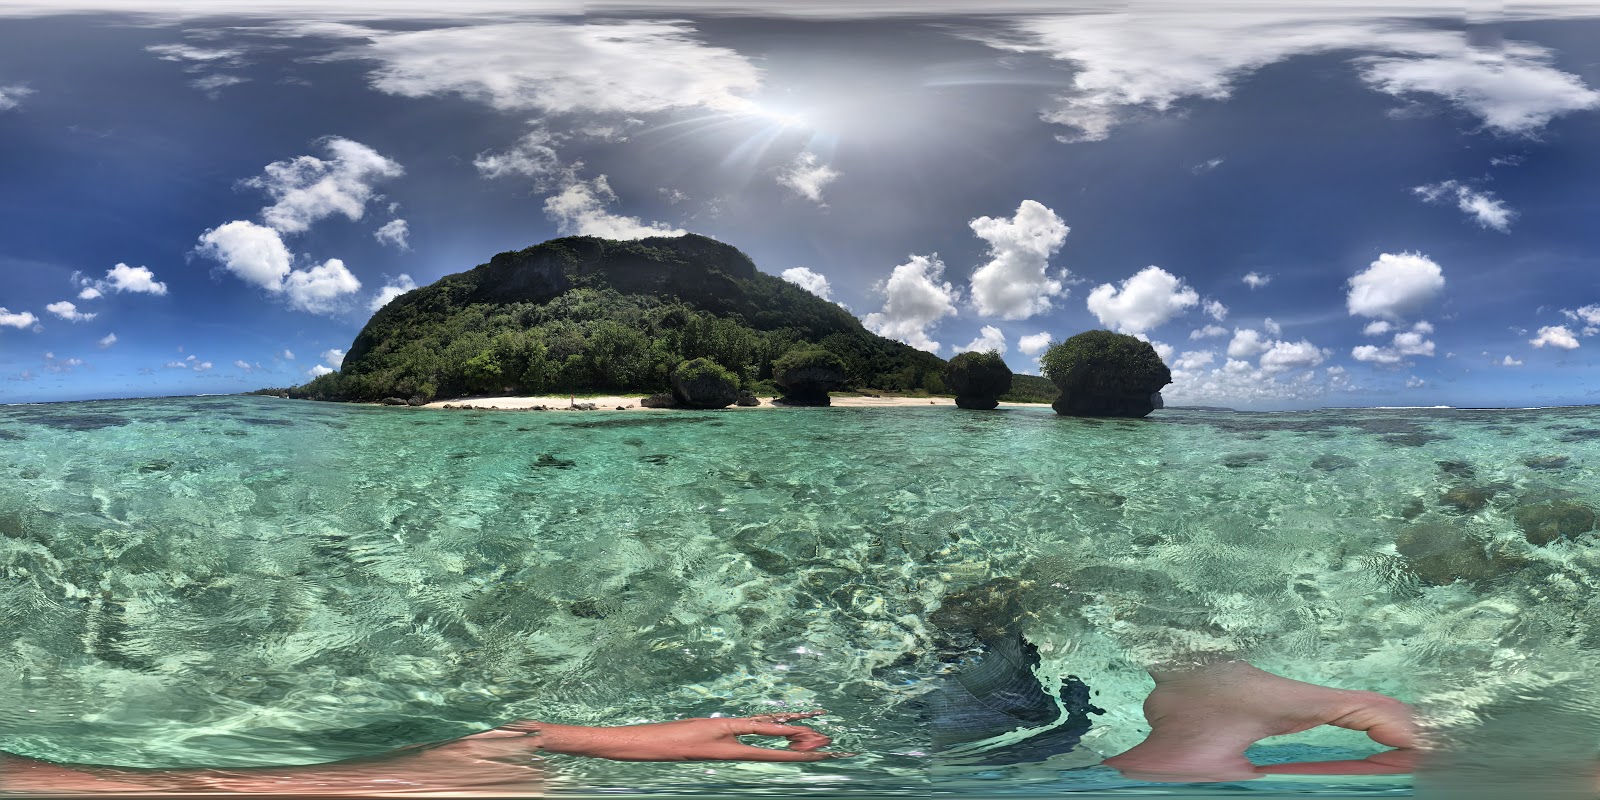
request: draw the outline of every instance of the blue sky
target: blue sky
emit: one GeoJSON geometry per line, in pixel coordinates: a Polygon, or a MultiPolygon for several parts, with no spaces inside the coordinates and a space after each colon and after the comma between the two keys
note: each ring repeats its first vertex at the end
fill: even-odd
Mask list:
{"type": "Polygon", "coordinates": [[[1102,326],[1150,338],[1176,372],[1168,402],[1270,409],[1339,405],[1541,405],[1597,402],[1600,304],[1595,227],[1600,193],[1600,9],[1573,3],[1476,19],[1419,6],[1411,17],[1375,17],[1339,7],[1259,2],[1205,10],[1040,10],[1037,2],[933,5],[791,3],[783,16],[731,2],[590,7],[464,1],[444,13],[417,3],[212,4],[203,18],[161,3],[73,2],[0,7],[0,402],[235,391],[300,383],[337,361],[378,302],[509,250],[573,232],[628,237],[693,230],[739,246],[762,267],[843,304],[877,331],[947,357],[964,348],[1002,348],[1012,367],[1027,372],[1047,340],[1102,326]]]}

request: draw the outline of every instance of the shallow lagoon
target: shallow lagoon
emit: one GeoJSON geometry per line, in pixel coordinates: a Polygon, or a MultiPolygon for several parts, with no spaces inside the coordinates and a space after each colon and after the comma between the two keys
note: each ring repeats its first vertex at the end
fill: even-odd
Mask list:
{"type": "MultiPolygon", "coordinates": [[[[1419,704],[1442,739],[1476,737],[1509,699],[1583,695],[1600,637],[1596,533],[1566,535],[1560,503],[1600,506],[1600,408],[1517,411],[1397,410],[1253,414],[1165,410],[1142,422],[1062,420],[1043,408],[969,413],[942,408],[630,413],[449,412],[227,397],[0,407],[0,696],[0,749],[50,760],[144,766],[318,763],[479,730],[520,717],[598,725],[799,707],[830,709],[823,729],[860,757],[811,765],[631,764],[554,758],[559,786],[674,791],[814,787],[827,793],[908,792],[976,784],[990,791],[1149,790],[1093,764],[1142,740],[1143,664],[1189,652],[1234,652],[1273,672],[1334,686],[1380,690],[1419,704]],[[1043,651],[1042,674],[1082,678],[1100,709],[1081,749],[1040,764],[998,767],[932,758],[920,701],[941,670],[936,612],[949,596],[1001,586],[1021,604],[1023,633],[1043,651]],[[1547,545],[1529,543],[1528,528],[1561,530],[1547,545]]],[[[1321,729],[1256,747],[1257,761],[1362,756],[1375,750],[1359,734],[1321,729]]],[[[1409,777],[1263,780],[1214,790],[1409,794],[1409,777]]]]}

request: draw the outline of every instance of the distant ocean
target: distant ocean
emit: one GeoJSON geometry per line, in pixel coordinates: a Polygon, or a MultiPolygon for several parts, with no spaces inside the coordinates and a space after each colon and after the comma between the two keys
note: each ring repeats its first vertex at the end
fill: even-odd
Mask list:
{"type": "MultiPolygon", "coordinates": [[[[50,760],[144,766],[317,763],[460,734],[523,717],[597,725],[787,708],[826,708],[837,747],[862,756],[812,765],[624,764],[563,760],[564,785],[674,790],[811,786],[841,792],[917,793],[939,784],[1046,790],[1131,789],[1137,785],[1094,763],[1141,741],[1142,664],[1179,652],[1229,651],[1290,678],[1399,695],[1467,736],[1497,701],[1554,691],[1600,663],[1600,551],[1591,521],[1600,503],[1600,410],[1348,410],[1261,414],[1163,409],[1144,421],[1068,420],[1043,409],[775,409],[759,413],[471,412],[352,406],[250,397],[209,397],[0,407],[0,749],[50,760]],[[1100,709],[1081,751],[1038,766],[933,766],[920,701],[940,671],[936,610],[952,593],[1009,591],[1025,611],[1020,632],[1042,649],[1042,673],[1080,677],[1100,709]]],[[[1373,753],[1361,734],[1320,729],[1257,747],[1261,760],[1373,753]]],[[[1407,776],[1283,779],[1250,789],[1406,793],[1407,776]]]]}

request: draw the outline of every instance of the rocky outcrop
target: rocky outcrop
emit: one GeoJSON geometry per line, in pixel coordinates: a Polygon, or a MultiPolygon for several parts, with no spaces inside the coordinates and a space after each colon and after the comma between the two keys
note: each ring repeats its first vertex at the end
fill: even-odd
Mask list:
{"type": "Polygon", "coordinates": [[[773,363],[774,382],[784,394],[774,403],[793,406],[827,406],[832,404],[828,393],[844,386],[846,379],[843,362],[834,354],[818,346],[805,346],[788,351],[773,363]]]}
{"type": "Polygon", "coordinates": [[[734,403],[738,398],[739,387],[737,378],[728,370],[707,358],[698,358],[681,363],[670,377],[673,395],[678,405],[689,408],[708,409],[724,408],[734,403]]]}
{"type": "Polygon", "coordinates": [[[1101,330],[1081,333],[1051,347],[1041,360],[1044,374],[1062,391],[1052,408],[1060,415],[1095,417],[1143,417],[1162,406],[1159,390],[1171,382],[1171,372],[1150,344],[1131,336],[1101,330]]]}
{"type": "Polygon", "coordinates": [[[956,395],[955,401],[957,406],[964,409],[981,410],[992,410],[998,406],[999,397],[1010,390],[1012,382],[1012,372],[997,352],[966,352],[957,355],[947,363],[942,376],[946,387],[956,395]]]}
{"type": "Polygon", "coordinates": [[[748,391],[741,391],[734,404],[741,407],[755,407],[761,405],[760,400],[748,391]]]}
{"type": "Polygon", "coordinates": [[[658,393],[641,399],[640,405],[645,408],[672,408],[676,407],[677,403],[675,396],[671,393],[658,393]]]}

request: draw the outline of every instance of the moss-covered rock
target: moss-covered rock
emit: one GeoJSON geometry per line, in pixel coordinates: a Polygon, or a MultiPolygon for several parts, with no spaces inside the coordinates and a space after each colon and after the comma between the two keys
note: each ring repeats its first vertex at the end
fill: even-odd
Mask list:
{"type": "Polygon", "coordinates": [[[831,403],[828,393],[844,386],[846,379],[844,363],[837,355],[819,346],[801,346],[788,351],[773,362],[773,381],[784,394],[776,402],[786,405],[827,406],[831,403]]]}
{"type": "Polygon", "coordinates": [[[1517,526],[1529,543],[1541,546],[1560,540],[1572,540],[1596,528],[1597,519],[1595,511],[1587,506],[1566,500],[1554,500],[1548,502],[1523,506],[1516,509],[1513,515],[1517,526]]]}
{"type": "Polygon", "coordinates": [[[1159,390],[1171,382],[1171,372],[1150,344],[1134,337],[1102,330],[1083,332],[1050,347],[1041,360],[1043,372],[1062,392],[1053,407],[1059,415],[1107,417],[1144,417],[1159,407],[1159,390]]]}
{"type": "Polygon", "coordinates": [[[662,392],[662,393],[653,394],[642,399],[640,405],[645,408],[673,408],[677,406],[677,400],[673,393],[662,392]]]}
{"type": "Polygon", "coordinates": [[[724,408],[733,404],[738,399],[739,381],[733,373],[710,359],[697,358],[681,363],[673,372],[670,379],[673,394],[678,404],[685,407],[705,409],[724,408]]]}
{"type": "Polygon", "coordinates": [[[943,372],[945,387],[956,395],[955,402],[958,407],[977,410],[991,410],[997,407],[1000,396],[1010,391],[1012,383],[1012,372],[997,351],[967,352],[956,355],[946,365],[943,372]]]}

